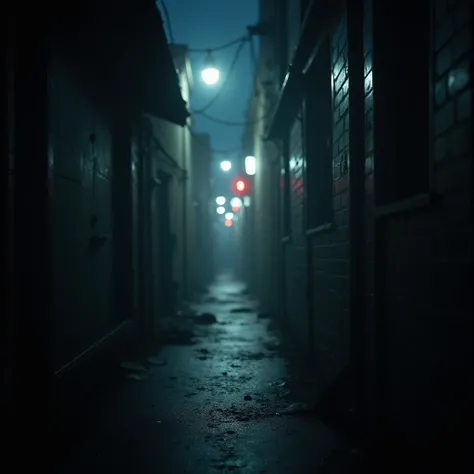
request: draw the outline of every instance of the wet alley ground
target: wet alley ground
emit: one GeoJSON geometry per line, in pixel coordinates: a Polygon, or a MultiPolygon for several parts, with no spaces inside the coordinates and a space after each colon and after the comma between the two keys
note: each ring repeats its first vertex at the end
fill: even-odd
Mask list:
{"type": "Polygon", "coordinates": [[[123,381],[83,440],[60,471],[69,474],[97,472],[124,473],[187,473],[200,474],[218,472],[249,473],[282,473],[349,472],[358,453],[341,435],[321,422],[304,404],[310,401],[313,388],[311,381],[292,375],[283,356],[277,334],[270,319],[258,314],[256,304],[246,294],[245,287],[228,276],[217,280],[201,303],[193,306],[191,313],[176,317],[174,321],[163,321],[162,333],[167,335],[167,343],[144,364],[125,362],[122,368],[123,381]]]}

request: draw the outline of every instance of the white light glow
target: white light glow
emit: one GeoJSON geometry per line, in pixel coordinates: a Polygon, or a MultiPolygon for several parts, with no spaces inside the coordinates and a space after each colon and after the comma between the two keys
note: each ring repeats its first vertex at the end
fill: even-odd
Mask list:
{"type": "Polygon", "coordinates": [[[208,68],[203,69],[201,73],[201,76],[204,82],[209,85],[213,85],[217,83],[219,81],[220,75],[219,70],[216,68],[212,67],[208,67],[208,68]]]}
{"type": "Polygon", "coordinates": [[[241,199],[237,197],[235,197],[230,200],[231,207],[235,207],[238,208],[242,207],[242,203],[243,204],[241,199]]]}
{"type": "Polygon", "coordinates": [[[230,161],[226,160],[220,163],[220,166],[223,171],[226,172],[230,171],[230,170],[232,167],[232,163],[230,161]]]}
{"type": "Polygon", "coordinates": [[[255,175],[256,171],[256,158],[252,156],[247,156],[245,159],[245,171],[249,176],[255,175]]]}
{"type": "Polygon", "coordinates": [[[228,220],[232,220],[234,218],[234,214],[231,212],[229,212],[225,214],[225,219],[228,220]]]}
{"type": "Polygon", "coordinates": [[[219,206],[216,210],[217,213],[221,215],[225,213],[225,208],[221,206],[219,206]]]}
{"type": "Polygon", "coordinates": [[[226,201],[225,197],[221,196],[220,196],[216,198],[216,204],[220,206],[223,206],[226,202],[226,201]]]}
{"type": "Polygon", "coordinates": [[[244,196],[243,201],[243,203],[245,207],[249,207],[251,203],[251,198],[248,196],[244,196]]]}

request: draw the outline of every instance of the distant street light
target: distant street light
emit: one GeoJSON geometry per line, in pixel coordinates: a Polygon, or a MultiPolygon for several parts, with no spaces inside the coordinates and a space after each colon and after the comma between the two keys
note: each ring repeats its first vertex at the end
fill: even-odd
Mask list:
{"type": "Polygon", "coordinates": [[[225,204],[226,200],[224,196],[220,196],[216,198],[216,204],[220,206],[223,206],[225,204]]]}
{"type": "Polygon", "coordinates": [[[234,216],[235,215],[231,212],[229,212],[225,214],[225,219],[228,220],[232,220],[234,216]]]}
{"type": "Polygon", "coordinates": [[[232,167],[232,163],[230,161],[226,160],[220,163],[220,166],[223,171],[226,172],[230,171],[230,170],[232,167]]]}
{"type": "Polygon", "coordinates": [[[201,76],[204,82],[209,85],[213,85],[217,83],[220,77],[220,73],[216,66],[213,58],[210,51],[209,51],[206,58],[204,63],[204,67],[201,73],[201,76]]]}
{"type": "Polygon", "coordinates": [[[216,211],[219,215],[221,215],[225,213],[225,208],[221,206],[217,208],[216,211]]]}
{"type": "Polygon", "coordinates": [[[256,171],[256,158],[253,156],[247,156],[245,159],[245,170],[246,174],[251,175],[249,176],[255,175],[256,171]]]}
{"type": "Polygon", "coordinates": [[[233,197],[230,202],[231,206],[237,208],[243,207],[242,206],[242,200],[238,197],[233,197]]]}

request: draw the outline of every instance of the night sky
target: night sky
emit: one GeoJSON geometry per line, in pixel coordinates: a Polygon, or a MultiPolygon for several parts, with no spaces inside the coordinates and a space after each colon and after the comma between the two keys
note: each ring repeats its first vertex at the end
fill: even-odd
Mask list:
{"type": "MultiPolygon", "coordinates": [[[[217,47],[245,35],[247,25],[252,25],[258,22],[258,0],[241,0],[234,2],[224,0],[166,0],[166,5],[171,25],[172,35],[175,43],[188,45],[190,49],[204,49],[217,47]]],[[[213,97],[225,81],[225,88],[216,101],[206,112],[210,116],[226,121],[237,122],[244,121],[252,86],[254,68],[250,53],[248,42],[242,50],[233,72],[229,77],[228,72],[236,51],[238,44],[224,50],[212,54],[221,72],[221,82],[213,86],[208,86],[201,79],[200,70],[207,53],[190,53],[194,85],[190,107],[195,110],[204,107],[213,97]]],[[[237,150],[240,146],[244,127],[240,126],[231,127],[219,124],[200,116],[193,116],[193,127],[196,132],[206,132],[211,134],[212,146],[215,150],[237,150]]],[[[214,159],[219,160],[224,157],[214,153],[214,159]]],[[[161,0],[156,2],[163,13],[161,0]]],[[[162,14],[167,29],[166,15],[162,14]]],[[[232,158],[232,155],[225,155],[225,158],[232,158]]]]}

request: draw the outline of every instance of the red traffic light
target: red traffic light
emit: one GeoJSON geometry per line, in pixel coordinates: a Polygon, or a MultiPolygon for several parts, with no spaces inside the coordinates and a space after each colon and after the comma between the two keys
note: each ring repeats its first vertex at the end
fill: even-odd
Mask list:
{"type": "Polygon", "coordinates": [[[233,192],[236,194],[240,195],[245,194],[249,192],[248,186],[248,182],[242,178],[238,178],[234,180],[233,185],[233,192]]]}

